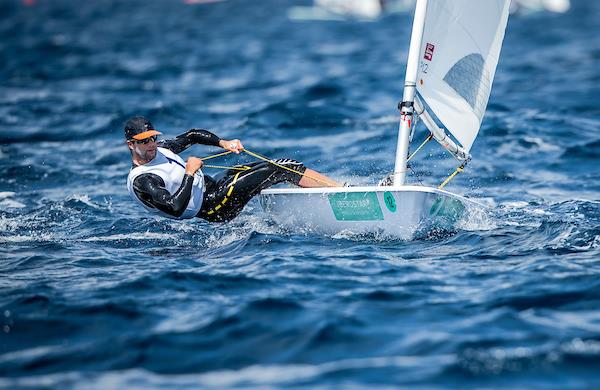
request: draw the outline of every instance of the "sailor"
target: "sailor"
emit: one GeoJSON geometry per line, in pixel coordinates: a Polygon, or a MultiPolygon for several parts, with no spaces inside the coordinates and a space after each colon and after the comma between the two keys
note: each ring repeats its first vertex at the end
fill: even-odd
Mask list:
{"type": "Polygon", "coordinates": [[[156,130],[149,120],[139,115],[127,120],[124,129],[126,142],[131,152],[132,166],[128,176],[127,185],[129,192],[133,199],[148,211],[164,217],[176,219],[187,219],[197,217],[213,222],[222,222],[231,220],[237,216],[250,199],[262,190],[279,183],[286,182],[303,187],[338,187],[339,183],[313,170],[308,169],[300,162],[289,159],[274,160],[274,164],[270,162],[258,162],[226,170],[214,178],[205,174],[201,170],[203,163],[199,157],[189,157],[185,162],[178,154],[195,144],[217,146],[238,154],[245,149],[239,139],[225,140],[204,129],[192,129],[172,139],[157,141],[160,132],[156,130]]]}

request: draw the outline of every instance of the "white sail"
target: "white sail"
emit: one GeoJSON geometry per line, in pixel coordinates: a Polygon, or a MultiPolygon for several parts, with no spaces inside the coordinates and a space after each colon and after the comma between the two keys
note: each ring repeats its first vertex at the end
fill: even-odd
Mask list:
{"type": "Polygon", "coordinates": [[[435,115],[468,152],[477,136],[487,106],[503,40],[509,13],[510,0],[428,0],[425,26],[421,46],[421,53],[417,83],[417,91],[435,115]]]}

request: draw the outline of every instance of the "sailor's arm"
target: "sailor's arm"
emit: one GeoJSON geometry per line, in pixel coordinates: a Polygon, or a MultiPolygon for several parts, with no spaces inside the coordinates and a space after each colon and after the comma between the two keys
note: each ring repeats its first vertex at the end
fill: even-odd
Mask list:
{"type": "Polygon", "coordinates": [[[198,144],[213,146],[220,146],[221,139],[210,131],[202,129],[191,129],[175,138],[162,141],[158,143],[158,146],[168,149],[177,154],[182,152],[191,146],[191,145],[198,144]]]}
{"type": "Polygon", "coordinates": [[[173,139],[166,140],[159,142],[158,146],[166,148],[177,154],[182,152],[191,146],[191,145],[198,144],[213,146],[219,146],[227,150],[238,154],[243,150],[243,146],[238,139],[230,140],[225,140],[218,137],[218,136],[207,130],[201,129],[192,129],[180,135],[173,139]]]}
{"type": "Polygon", "coordinates": [[[133,183],[133,189],[139,199],[157,209],[175,217],[180,217],[186,209],[190,199],[194,180],[194,175],[198,169],[202,166],[202,161],[195,157],[190,157],[187,162],[186,167],[186,172],[180,186],[176,192],[172,195],[166,190],[163,179],[157,175],[149,173],[138,176],[133,183]]]}

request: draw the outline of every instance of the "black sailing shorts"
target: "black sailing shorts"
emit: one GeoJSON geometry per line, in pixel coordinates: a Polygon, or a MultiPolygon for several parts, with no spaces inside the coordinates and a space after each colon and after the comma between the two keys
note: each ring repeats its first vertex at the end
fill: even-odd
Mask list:
{"type": "Polygon", "coordinates": [[[202,207],[196,216],[211,222],[222,222],[229,221],[236,217],[250,200],[261,191],[278,183],[287,182],[297,185],[306,169],[302,163],[289,159],[279,159],[273,161],[277,164],[293,170],[293,172],[268,162],[258,162],[240,166],[250,168],[243,171],[231,169],[227,170],[213,178],[205,175],[205,190],[202,207]]]}

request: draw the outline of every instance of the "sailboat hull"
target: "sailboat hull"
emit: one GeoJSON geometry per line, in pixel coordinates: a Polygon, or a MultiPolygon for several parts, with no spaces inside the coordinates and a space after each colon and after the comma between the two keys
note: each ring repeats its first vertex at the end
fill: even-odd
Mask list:
{"type": "Polygon", "coordinates": [[[414,186],[400,187],[355,187],[307,189],[303,188],[269,189],[261,192],[260,201],[263,208],[277,224],[285,228],[311,232],[319,234],[334,235],[341,233],[347,233],[359,235],[375,235],[379,237],[394,239],[411,239],[419,232],[426,232],[435,229],[454,229],[457,222],[464,217],[469,206],[481,207],[481,205],[464,197],[433,188],[414,186]]]}

